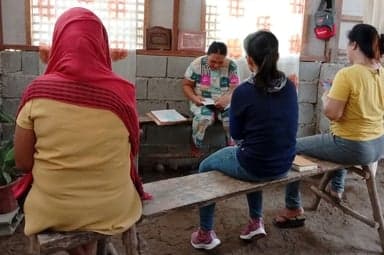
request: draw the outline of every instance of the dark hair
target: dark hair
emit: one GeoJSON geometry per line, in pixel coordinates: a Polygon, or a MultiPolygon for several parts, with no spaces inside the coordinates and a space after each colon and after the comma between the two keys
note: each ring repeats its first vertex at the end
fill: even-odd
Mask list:
{"type": "Polygon", "coordinates": [[[375,27],[368,24],[356,24],[348,34],[349,43],[356,42],[363,54],[367,57],[371,59],[379,59],[384,53],[384,34],[379,35],[375,27]]]}
{"type": "Polygon", "coordinates": [[[223,42],[219,42],[213,41],[210,45],[207,52],[207,55],[209,55],[213,53],[219,54],[225,56],[227,55],[227,47],[223,42]]]}
{"type": "Polygon", "coordinates": [[[265,88],[273,86],[272,81],[276,79],[281,78],[284,74],[277,69],[277,62],[279,57],[278,48],[278,41],[274,34],[268,31],[261,30],[257,32],[249,34],[244,40],[244,48],[247,56],[251,58],[258,67],[258,71],[254,78],[255,85],[266,87],[265,88]]]}

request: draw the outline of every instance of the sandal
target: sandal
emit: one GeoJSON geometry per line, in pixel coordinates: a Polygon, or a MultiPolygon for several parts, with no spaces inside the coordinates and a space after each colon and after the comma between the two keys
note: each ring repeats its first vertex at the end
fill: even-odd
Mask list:
{"type": "Polygon", "coordinates": [[[304,226],[305,222],[304,210],[301,208],[291,210],[286,208],[277,216],[273,219],[273,224],[278,227],[281,228],[294,228],[304,226]]]}
{"type": "Polygon", "coordinates": [[[192,157],[197,158],[199,158],[203,156],[205,154],[201,151],[200,150],[200,149],[196,147],[196,145],[192,143],[191,146],[191,153],[192,157]]]}

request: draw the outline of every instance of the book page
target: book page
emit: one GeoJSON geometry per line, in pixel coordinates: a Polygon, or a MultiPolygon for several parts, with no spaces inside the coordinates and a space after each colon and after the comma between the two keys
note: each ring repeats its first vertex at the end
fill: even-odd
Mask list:
{"type": "Polygon", "coordinates": [[[155,110],[150,112],[161,122],[175,122],[188,120],[186,118],[174,109],[170,109],[166,110],[155,110]]]}
{"type": "Polygon", "coordinates": [[[205,105],[214,105],[215,103],[213,99],[211,98],[203,98],[205,99],[201,102],[205,105]]]}

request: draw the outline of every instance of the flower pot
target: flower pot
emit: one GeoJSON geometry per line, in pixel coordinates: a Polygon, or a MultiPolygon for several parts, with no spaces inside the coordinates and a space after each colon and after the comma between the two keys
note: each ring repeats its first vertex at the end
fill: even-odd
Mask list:
{"type": "Polygon", "coordinates": [[[17,179],[11,183],[3,186],[0,186],[0,214],[5,214],[14,211],[18,206],[17,200],[16,199],[12,191],[12,187],[19,182],[20,179],[17,179]]]}

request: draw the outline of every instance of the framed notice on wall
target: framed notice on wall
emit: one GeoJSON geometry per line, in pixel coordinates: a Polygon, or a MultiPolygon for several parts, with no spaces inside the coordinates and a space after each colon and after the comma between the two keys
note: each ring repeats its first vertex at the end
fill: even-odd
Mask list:
{"type": "Polygon", "coordinates": [[[171,29],[168,29],[163,27],[157,26],[153,26],[155,27],[148,28],[146,31],[146,49],[151,50],[170,50],[171,48],[171,29]]]}
{"type": "Polygon", "coordinates": [[[204,52],[205,50],[205,32],[189,32],[181,31],[179,32],[178,41],[178,50],[184,50],[199,51],[204,52]]]}

